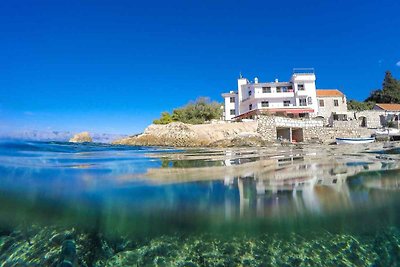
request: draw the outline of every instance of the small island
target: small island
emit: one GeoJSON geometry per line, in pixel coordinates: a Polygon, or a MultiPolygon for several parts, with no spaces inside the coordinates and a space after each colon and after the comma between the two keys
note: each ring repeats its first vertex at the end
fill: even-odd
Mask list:
{"type": "Polygon", "coordinates": [[[82,133],[75,134],[69,141],[69,142],[76,143],[84,143],[93,142],[93,140],[89,132],[80,132],[82,133]]]}

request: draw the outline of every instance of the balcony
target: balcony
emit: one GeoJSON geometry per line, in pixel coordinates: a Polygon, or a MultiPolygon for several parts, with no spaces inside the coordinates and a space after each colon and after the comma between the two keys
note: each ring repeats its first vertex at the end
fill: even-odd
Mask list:
{"type": "Polygon", "coordinates": [[[260,98],[267,98],[265,99],[272,98],[293,98],[295,95],[293,90],[289,90],[285,92],[279,92],[265,93],[257,94],[256,93],[255,98],[259,99],[260,98]]]}

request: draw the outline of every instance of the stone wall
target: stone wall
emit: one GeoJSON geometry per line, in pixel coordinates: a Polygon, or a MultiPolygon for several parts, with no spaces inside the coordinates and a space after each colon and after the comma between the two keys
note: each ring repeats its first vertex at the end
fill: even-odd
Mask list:
{"type": "Polygon", "coordinates": [[[336,137],[343,138],[366,137],[370,137],[372,133],[371,129],[363,128],[359,128],[361,127],[350,129],[352,128],[345,128],[323,127],[312,127],[314,128],[303,129],[303,136],[305,142],[309,142],[317,140],[326,143],[334,142],[336,137]]]}
{"type": "Polygon", "coordinates": [[[332,121],[332,126],[333,128],[348,129],[355,129],[360,127],[360,122],[357,120],[348,120],[346,121],[332,121]]]}
{"type": "Polygon", "coordinates": [[[277,128],[303,128],[303,142],[310,142],[318,141],[323,142],[334,142],[336,137],[369,137],[372,132],[366,128],[359,127],[356,120],[350,121],[343,121],[337,122],[336,127],[324,127],[323,124],[324,124],[323,120],[315,119],[294,119],[282,117],[268,116],[260,116],[258,119],[258,123],[257,132],[268,142],[277,142],[277,128]]]}
{"type": "Polygon", "coordinates": [[[366,120],[366,127],[369,128],[379,128],[385,126],[386,122],[386,115],[384,111],[370,110],[369,110],[367,111],[354,112],[354,117],[358,120],[360,124],[359,123],[360,127],[363,120],[364,117],[366,120]]]}
{"type": "Polygon", "coordinates": [[[280,117],[263,115],[258,117],[258,124],[257,131],[266,141],[273,142],[277,141],[277,128],[298,128],[307,129],[322,129],[324,124],[323,120],[319,119],[295,119],[284,117],[280,117]]]}
{"type": "Polygon", "coordinates": [[[274,118],[275,126],[278,127],[283,127],[302,128],[319,127],[323,127],[323,120],[321,119],[296,119],[284,117],[271,117],[274,118]]]}
{"type": "Polygon", "coordinates": [[[275,142],[277,138],[277,134],[276,130],[275,119],[277,117],[271,116],[259,116],[258,119],[257,132],[261,135],[263,139],[269,142],[275,142]]]}

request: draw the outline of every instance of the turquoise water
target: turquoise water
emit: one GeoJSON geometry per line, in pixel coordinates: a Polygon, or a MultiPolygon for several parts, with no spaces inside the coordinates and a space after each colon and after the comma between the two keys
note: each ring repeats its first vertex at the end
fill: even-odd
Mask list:
{"type": "Polygon", "coordinates": [[[380,143],[363,146],[327,146],[287,147],[277,146],[261,149],[183,149],[134,147],[86,144],[24,142],[0,142],[0,266],[397,266],[400,259],[400,191],[400,150],[397,145],[380,143]]]}

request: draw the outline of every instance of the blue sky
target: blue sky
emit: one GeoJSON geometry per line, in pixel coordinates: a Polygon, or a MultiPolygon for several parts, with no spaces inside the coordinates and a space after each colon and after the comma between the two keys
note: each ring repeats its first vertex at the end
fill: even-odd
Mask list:
{"type": "Polygon", "coordinates": [[[317,72],[317,88],[340,88],[351,99],[364,100],[372,89],[380,88],[385,70],[391,70],[394,76],[400,78],[400,38],[400,1],[251,1],[236,2],[230,1],[88,1],[21,0],[21,1],[0,1],[0,131],[30,130],[62,130],[116,133],[138,133],[163,111],[169,111],[201,96],[207,96],[222,102],[220,94],[235,88],[239,72],[251,80],[257,75],[261,81],[287,80],[295,67],[314,67],[317,72]]]}

